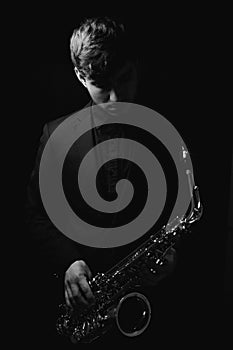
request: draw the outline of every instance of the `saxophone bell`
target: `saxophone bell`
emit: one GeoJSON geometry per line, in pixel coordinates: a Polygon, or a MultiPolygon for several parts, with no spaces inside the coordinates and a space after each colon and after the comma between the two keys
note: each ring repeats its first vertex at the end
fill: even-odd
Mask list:
{"type": "Polygon", "coordinates": [[[117,326],[120,332],[126,336],[130,337],[134,337],[139,335],[145,331],[148,326],[150,322],[151,316],[151,307],[148,299],[142,294],[138,292],[132,292],[122,297],[117,306],[115,310],[115,318],[117,326]]]}

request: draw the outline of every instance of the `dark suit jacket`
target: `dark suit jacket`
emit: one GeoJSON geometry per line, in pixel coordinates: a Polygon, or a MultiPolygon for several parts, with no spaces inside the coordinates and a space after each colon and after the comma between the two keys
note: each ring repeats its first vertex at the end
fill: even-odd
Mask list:
{"type": "MultiPolygon", "coordinates": [[[[39,186],[39,170],[41,157],[45,146],[50,136],[57,127],[67,118],[77,116],[74,114],[65,116],[45,124],[42,135],[40,139],[40,143],[34,167],[27,190],[26,219],[29,229],[31,237],[38,252],[42,263],[45,267],[47,274],[54,274],[63,275],[66,270],[74,261],[82,259],[88,264],[93,274],[97,273],[99,271],[104,271],[116,264],[121,257],[123,258],[130,250],[134,248],[134,244],[130,244],[124,247],[103,249],[104,248],[94,248],[82,245],[74,241],[67,237],[55,227],[49,218],[44,208],[41,198],[39,186]]],[[[90,101],[84,108],[88,107],[92,104],[90,101]]]]}

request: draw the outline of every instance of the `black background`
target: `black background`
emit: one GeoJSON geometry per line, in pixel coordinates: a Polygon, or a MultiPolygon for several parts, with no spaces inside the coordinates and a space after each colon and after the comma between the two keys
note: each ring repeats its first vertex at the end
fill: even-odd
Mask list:
{"type": "MultiPolygon", "coordinates": [[[[69,113],[85,105],[89,100],[87,93],[76,80],[69,54],[69,39],[73,30],[83,17],[99,15],[112,15],[123,20],[135,33],[136,41],[140,50],[143,74],[140,95],[141,103],[156,110],[172,122],[181,134],[190,150],[194,168],[196,182],[199,186],[204,209],[203,217],[188,237],[184,238],[177,249],[178,257],[176,269],[172,275],[158,287],[152,298],[152,304],[158,306],[160,323],[154,320],[146,335],[134,345],[152,340],[159,343],[185,345],[195,342],[199,345],[203,336],[207,342],[216,338],[223,331],[222,342],[227,335],[228,313],[231,302],[230,270],[229,266],[230,254],[226,254],[228,242],[227,218],[229,213],[230,171],[230,163],[232,152],[232,140],[229,132],[230,121],[227,113],[217,109],[218,95],[216,91],[219,87],[217,82],[223,71],[223,62],[218,60],[219,52],[224,53],[224,44],[216,15],[202,8],[166,8],[162,10],[156,7],[142,9],[141,6],[126,9],[118,6],[111,13],[106,7],[94,9],[89,6],[75,7],[62,5],[52,8],[40,7],[32,4],[15,22],[13,31],[14,35],[12,55],[14,80],[12,87],[13,104],[16,104],[18,113],[14,120],[20,134],[19,147],[21,156],[16,161],[22,192],[19,202],[20,209],[24,206],[26,188],[34,162],[39,140],[44,123],[69,113]]],[[[38,286],[44,279],[35,275],[34,271],[38,271],[39,262],[35,269],[30,259],[33,253],[27,239],[27,234],[20,234],[20,241],[24,243],[19,250],[21,271],[18,286],[25,319],[20,335],[24,345],[36,344],[39,337],[42,344],[46,343],[46,321],[49,311],[46,298],[45,287],[38,286]]],[[[21,233],[27,232],[22,222],[21,233]]]]}

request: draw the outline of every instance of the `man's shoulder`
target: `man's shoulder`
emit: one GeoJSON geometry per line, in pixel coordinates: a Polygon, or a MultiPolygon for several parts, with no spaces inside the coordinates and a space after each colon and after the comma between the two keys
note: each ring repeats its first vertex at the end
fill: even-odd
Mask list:
{"type": "Polygon", "coordinates": [[[86,105],[76,111],[74,111],[64,116],[58,118],[47,123],[48,129],[50,134],[64,121],[69,118],[72,117],[81,111],[91,106],[91,101],[89,101],[86,105]]]}

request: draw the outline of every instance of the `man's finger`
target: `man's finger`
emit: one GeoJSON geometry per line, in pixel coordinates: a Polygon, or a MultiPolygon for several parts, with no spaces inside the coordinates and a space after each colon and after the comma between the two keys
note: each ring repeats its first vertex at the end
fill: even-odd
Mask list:
{"type": "Polygon", "coordinates": [[[78,281],[76,282],[68,283],[71,291],[72,302],[77,305],[79,303],[83,304],[88,305],[88,303],[87,301],[82,294],[80,290],[80,281],[78,281]]]}
{"type": "Polygon", "coordinates": [[[72,304],[71,304],[69,295],[67,289],[65,289],[65,299],[67,306],[71,307],[72,309],[72,304]]]}
{"type": "Polygon", "coordinates": [[[90,279],[91,281],[92,275],[91,271],[87,265],[85,265],[85,271],[87,275],[89,281],[90,279]]]}
{"type": "Polygon", "coordinates": [[[88,301],[89,303],[93,303],[94,301],[94,296],[88,283],[85,277],[83,276],[84,277],[80,278],[79,283],[81,290],[81,291],[85,297],[88,301]]]}

